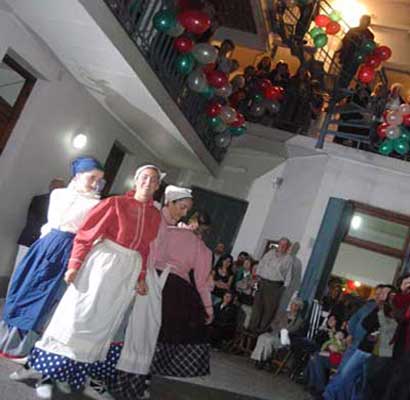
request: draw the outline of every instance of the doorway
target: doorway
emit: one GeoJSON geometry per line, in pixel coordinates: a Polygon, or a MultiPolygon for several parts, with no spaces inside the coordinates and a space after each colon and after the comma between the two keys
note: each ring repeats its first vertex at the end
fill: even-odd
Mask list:
{"type": "Polygon", "coordinates": [[[192,186],[195,208],[204,210],[210,215],[212,226],[211,231],[206,240],[206,245],[213,250],[218,242],[223,242],[228,253],[231,251],[248,206],[248,202],[201,188],[192,186]]]}
{"type": "Polygon", "coordinates": [[[120,168],[126,154],[127,153],[125,149],[119,142],[115,141],[106,160],[104,167],[104,176],[106,183],[101,193],[102,197],[106,197],[110,192],[112,186],[120,168]]]}

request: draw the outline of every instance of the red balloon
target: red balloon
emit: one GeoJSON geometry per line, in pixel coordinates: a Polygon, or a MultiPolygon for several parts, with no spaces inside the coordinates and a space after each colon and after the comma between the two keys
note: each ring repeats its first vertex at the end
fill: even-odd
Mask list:
{"type": "Polygon", "coordinates": [[[335,21],[330,21],[326,26],[326,33],[332,35],[337,34],[341,29],[341,27],[339,23],[335,21]]]}
{"type": "Polygon", "coordinates": [[[378,46],[374,51],[374,55],[378,57],[383,61],[384,61],[388,60],[391,56],[392,54],[392,50],[387,46],[378,46]]]}
{"type": "Polygon", "coordinates": [[[197,6],[194,1],[193,5],[191,1],[191,0],[178,0],[176,4],[177,8],[180,9],[185,10],[190,9],[190,10],[198,8],[198,4],[197,6]]]}
{"type": "Polygon", "coordinates": [[[260,79],[259,86],[262,91],[263,91],[267,88],[272,86],[272,84],[270,80],[268,79],[262,79],[261,81],[260,79]]]}
{"type": "Polygon", "coordinates": [[[366,58],[365,63],[365,65],[369,67],[374,69],[380,66],[381,62],[382,62],[380,58],[376,55],[370,55],[366,58]]]}
{"type": "Polygon", "coordinates": [[[207,105],[207,110],[206,108],[207,115],[211,117],[215,117],[219,115],[222,109],[222,104],[221,104],[217,102],[212,102],[207,105]]]}
{"type": "Polygon", "coordinates": [[[378,136],[382,139],[386,138],[386,129],[390,125],[385,122],[379,124],[377,128],[377,132],[378,136]]]}
{"type": "Polygon", "coordinates": [[[245,122],[245,118],[242,113],[238,112],[237,113],[235,119],[230,125],[234,127],[238,127],[242,126],[245,122]]]}
{"type": "Polygon", "coordinates": [[[181,36],[177,38],[174,43],[174,46],[177,51],[181,53],[187,53],[191,51],[194,45],[194,43],[190,38],[182,36],[181,36]]]}
{"type": "Polygon", "coordinates": [[[410,114],[405,115],[403,116],[403,120],[402,122],[404,126],[409,127],[410,127],[410,114]]]}
{"type": "Polygon", "coordinates": [[[266,99],[273,100],[282,100],[283,98],[283,88],[276,86],[270,86],[264,90],[264,96],[266,99]]]}
{"type": "Polygon", "coordinates": [[[315,24],[319,27],[326,27],[331,21],[331,20],[328,16],[324,15],[318,15],[315,19],[315,24]]]}
{"type": "Polygon", "coordinates": [[[210,72],[207,76],[208,83],[212,86],[216,88],[220,88],[224,86],[228,83],[228,76],[223,72],[216,70],[210,72]]]}
{"type": "Polygon", "coordinates": [[[207,64],[202,67],[203,72],[207,75],[211,73],[211,72],[215,70],[216,66],[216,64],[214,63],[209,63],[211,64],[207,64]]]}
{"type": "Polygon", "coordinates": [[[387,115],[389,114],[389,110],[385,110],[382,115],[384,121],[386,121],[387,115]]]}
{"type": "Polygon", "coordinates": [[[181,24],[189,32],[199,35],[203,33],[209,29],[211,25],[211,21],[209,17],[206,13],[200,11],[194,10],[188,10],[181,13],[176,17],[181,24]]]}
{"type": "Polygon", "coordinates": [[[364,65],[362,65],[359,70],[358,73],[358,78],[361,83],[367,84],[371,82],[372,82],[375,77],[375,70],[372,68],[368,66],[364,65]]]}

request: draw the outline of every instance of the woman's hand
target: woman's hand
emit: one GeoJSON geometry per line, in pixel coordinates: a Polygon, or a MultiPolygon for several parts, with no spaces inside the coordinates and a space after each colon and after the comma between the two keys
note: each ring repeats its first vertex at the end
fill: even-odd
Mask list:
{"type": "Polygon", "coordinates": [[[68,285],[74,282],[78,273],[78,271],[79,270],[70,268],[66,272],[64,278],[65,281],[68,285]]]}
{"type": "Polygon", "coordinates": [[[138,295],[143,295],[141,296],[147,295],[148,291],[148,287],[146,282],[145,279],[140,279],[137,284],[136,291],[138,295]]]}

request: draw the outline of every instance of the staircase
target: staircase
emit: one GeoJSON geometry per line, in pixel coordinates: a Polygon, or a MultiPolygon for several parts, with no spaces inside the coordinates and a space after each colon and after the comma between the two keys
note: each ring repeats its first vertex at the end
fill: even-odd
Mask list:
{"type": "MultiPolygon", "coordinates": [[[[369,102],[364,107],[365,99],[358,99],[357,92],[362,92],[366,89],[355,77],[353,81],[355,90],[337,88],[337,81],[341,73],[341,69],[336,52],[337,48],[328,45],[316,50],[308,33],[316,16],[320,14],[330,15],[335,10],[327,0],[314,0],[303,6],[296,5],[290,6],[283,0],[271,1],[269,11],[269,18],[272,31],[280,37],[282,43],[290,49],[292,55],[298,58],[302,66],[304,66],[310,71],[312,78],[320,82],[327,105],[326,115],[321,126],[316,148],[323,148],[326,136],[331,135],[335,137],[334,141],[341,144],[347,144],[364,150],[377,152],[378,138],[375,132],[381,118],[387,98],[382,99],[376,102],[371,99],[368,92],[369,102]]],[[[380,83],[387,85],[386,71],[382,68],[378,71],[374,85],[380,83]]],[[[342,32],[345,33],[351,28],[343,18],[339,22],[342,32]]]]}

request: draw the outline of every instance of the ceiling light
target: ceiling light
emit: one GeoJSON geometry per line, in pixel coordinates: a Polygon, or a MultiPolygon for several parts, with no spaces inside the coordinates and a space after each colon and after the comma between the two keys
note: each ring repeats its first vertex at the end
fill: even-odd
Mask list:
{"type": "Polygon", "coordinates": [[[84,134],[80,133],[75,136],[72,141],[72,145],[75,149],[79,150],[84,149],[87,144],[87,136],[84,134]]]}
{"type": "Polygon", "coordinates": [[[361,227],[362,223],[362,217],[358,216],[359,215],[354,215],[351,221],[351,225],[350,223],[352,229],[357,230],[361,227]]]}
{"type": "Polygon", "coordinates": [[[354,281],[354,286],[357,288],[361,287],[361,282],[357,281],[354,281]]]}
{"type": "Polygon", "coordinates": [[[332,7],[336,10],[340,12],[344,21],[351,27],[356,27],[359,25],[360,19],[363,15],[367,15],[368,11],[365,6],[356,0],[334,0],[332,3],[332,7]]]}

